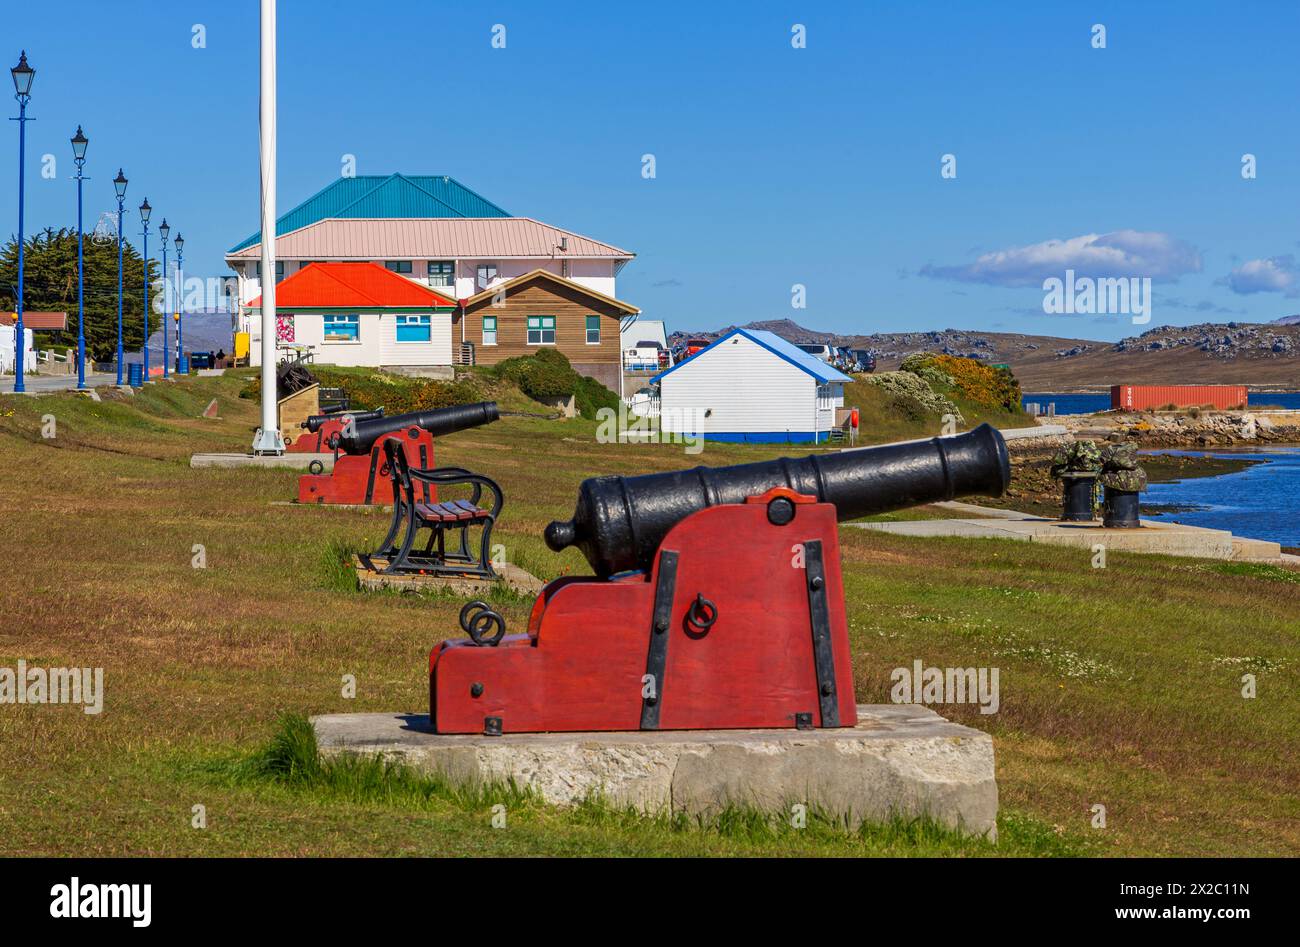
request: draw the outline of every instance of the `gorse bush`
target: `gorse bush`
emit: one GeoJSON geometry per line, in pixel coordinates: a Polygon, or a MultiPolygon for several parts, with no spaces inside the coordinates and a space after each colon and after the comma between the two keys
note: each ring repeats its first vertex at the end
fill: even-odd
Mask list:
{"type": "Polygon", "coordinates": [[[889,408],[908,420],[919,421],[929,416],[952,414],[959,425],[965,421],[960,410],[950,399],[937,392],[927,380],[909,371],[879,372],[863,378],[863,382],[883,389],[889,395],[889,408]]]}
{"type": "Polygon", "coordinates": [[[906,357],[901,366],[902,370],[922,378],[932,385],[951,388],[962,397],[978,405],[1014,412],[1021,411],[1021,392],[1019,382],[1007,368],[996,368],[977,359],[942,354],[934,355],[919,353],[906,357]]]}

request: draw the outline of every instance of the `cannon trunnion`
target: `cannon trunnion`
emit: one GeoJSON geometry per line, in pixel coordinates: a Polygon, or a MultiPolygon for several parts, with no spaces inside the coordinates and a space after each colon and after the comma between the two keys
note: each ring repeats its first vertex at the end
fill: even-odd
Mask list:
{"type": "Polygon", "coordinates": [[[909,444],[723,468],[706,468],[633,478],[600,478],[583,482],[575,520],[548,526],[547,539],[554,549],[577,544],[591,562],[597,576],[560,578],[548,584],[535,602],[524,634],[508,634],[500,617],[482,602],[467,606],[460,619],[470,638],[442,642],[430,653],[430,724],[440,733],[851,727],[857,720],[836,521],[973,493],[1002,494],[1009,480],[1009,462],[1002,436],[986,424],[967,434],[909,444]]]}
{"type": "MultiPolygon", "coordinates": [[[[369,505],[378,497],[383,501],[390,497],[389,471],[384,448],[384,441],[394,440],[401,444],[410,467],[424,470],[434,466],[433,438],[489,423],[500,418],[496,402],[484,402],[384,417],[382,411],[343,414],[320,421],[318,430],[329,433],[324,448],[335,452],[334,469],[329,473],[314,471],[299,478],[298,503],[369,505]]],[[[436,501],[436,489],[428,483],[423,483],[421,501],[428,503],[436,501]]]]}

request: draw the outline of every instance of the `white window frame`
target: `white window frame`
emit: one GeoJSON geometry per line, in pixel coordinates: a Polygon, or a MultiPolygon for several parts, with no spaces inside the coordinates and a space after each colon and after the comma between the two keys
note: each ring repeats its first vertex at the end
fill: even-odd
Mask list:
{"type": "Polygon", "coordinates": [[[478,289],[485,289],[490,288],[494,281],[499,278],[499,269],[495,263],[481,263],[476,266],[476,278],[478,289]],[[484,271],[490,271],[490,275],[485,279],[483,275],[484,271]]]}

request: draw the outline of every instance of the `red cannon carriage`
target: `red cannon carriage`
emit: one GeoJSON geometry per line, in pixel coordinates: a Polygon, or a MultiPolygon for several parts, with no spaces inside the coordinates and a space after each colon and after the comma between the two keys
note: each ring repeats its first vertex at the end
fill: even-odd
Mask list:
{"type": "Polygon", "coordinates": [[[442,642],[430,653],[430,726],[439,733],[850,727],[857,721],[836,522],[962,495],[1003,493],[1010,477],[1006,445],[998,431],[984,424],[967,434],[921,442],[721,468],[705,468],[628,478],[602,477],[583,482],[574,519],[549,525],[545,540],[556,552],[572,545],[582,550],[596,575],[556,579],[542,589],[523,633],[508,635],[502,617],[480,601],[462,609],[461,624],[470,638],[442,642]]]}
{"type": "MultiPolygon", "coordinates": [[[[317,469],[299,478],[298,503],[369,505],[377,496],[388,499],[390,475],[383,444],[391,439],[401,445],[410,467],[424,469],[434,466],[433,438],[489,423],[499,418],[496,402],[483,402],[386,417],[381,415],[358,420],[356,415],[343,415],[338,420],[337,430],[330,435],[330,447],[335,453],[334,468],[329,474],[317,469]]],[[[435,487],[423,482],[421,500],[426,503],[436,501],[435,487]]]]}

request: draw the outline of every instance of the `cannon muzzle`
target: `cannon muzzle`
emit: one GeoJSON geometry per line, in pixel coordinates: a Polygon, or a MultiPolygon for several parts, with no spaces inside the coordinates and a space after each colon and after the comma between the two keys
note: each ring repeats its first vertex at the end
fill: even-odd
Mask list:
{"type": "Polygon", "coordinates": [[[370,420],[384,416],[384,408],[379,408],[374,410],[364,411],[343,411],[309,416],[299,426],[314,434],[329,421],[338,420],[349,417],[356,421],[370,420]]]}
{"type": "Polygon", "coordinates": [[[338,435],[338,448],[349,455],[360,455],[368,453],[379,438],[386,434],[413,427],[424,429],[436,437],[479,426],[495,421],[500,417],[496,402],[481,402],[419,412],[356,421],[338,435]]]}
{"type": "MultiPolygon", "coordinates": [[[[996,429],[984,423],[966,434],[871,448],[717,468],[708,467],[631,477],[597,477],[582,482],[573,520],[552,522],[545,530],[545,539],[552,551],[578,546],[599,577],[636,569],[649,570],[658,547],[668,532],[688,515],[709,506],[741,502],[780,486],[834,505],[840,521],[967,495],[1001,496],[1010,483],[1010,463],[1004,438],[996,429]]],[[[726,537],[719,537],[719,553],[724,553],[726,537]]]]}

